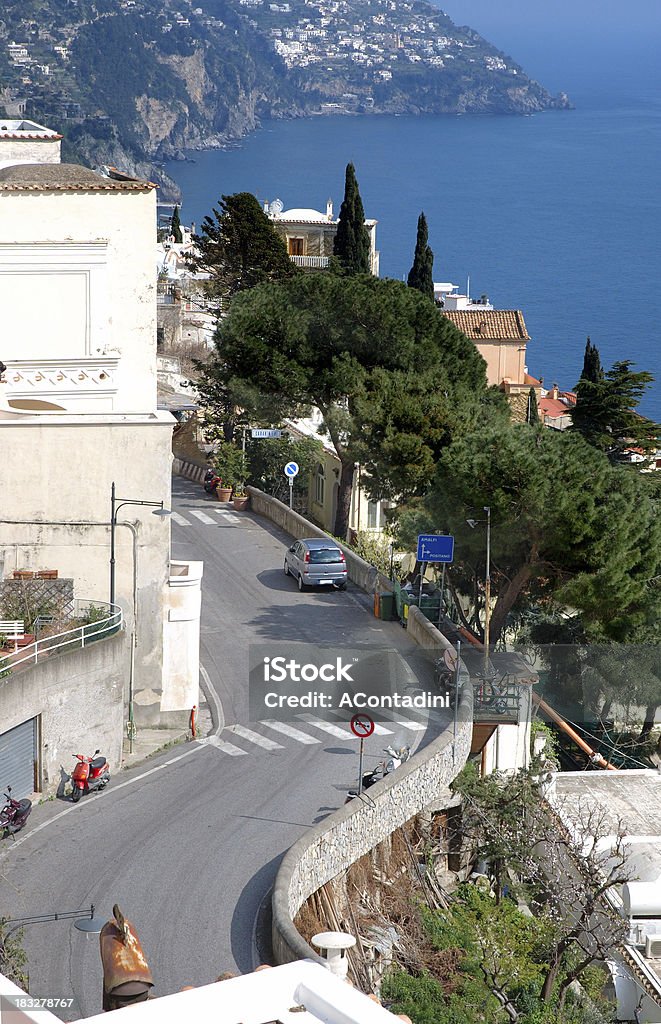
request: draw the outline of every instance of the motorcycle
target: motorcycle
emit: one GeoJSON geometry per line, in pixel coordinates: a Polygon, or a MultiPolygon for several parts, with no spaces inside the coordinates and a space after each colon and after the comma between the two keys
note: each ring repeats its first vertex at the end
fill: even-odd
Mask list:
{"type": "Polygon", "coordinates": [[[72,786],[72,801],[77,802],[83,794],[103,790],[110,780],[110,774],[107,760],[104,756],[96,757],[101,752],[97,749],[92,757],[87,757],[81,754],[73,755],[78,759],[78,763],[75,767],[71,776],[72,786]]]}
{"type": "Polygon", "coordinates": [[[204,481],[204,491],[209,494],[214,494],[216,489],[221,483],[221,479],[214,469],[208,469],[205,474],[204,481]]]}
{"type": "MultiPolygon", "coordinates": [[[[383,779],[387,775],[396,770],[399,766],[410,758],[411,754],[410,746],[407,745],[400,748],[394,748],[390,745],[384,748],[384,752],[390,755],[388,759],[380,762],[374,768],[363,773],[362,782],[362,791],[364,791],[383,779]]],[[[347,798],[345,802],[348,802],[359,794],[357,790],[349,790],[347,798]]]]}
{"type": "Polygon", "coordinates": [[[4,795],[7,801],[6,805],[0,811],[0,836],[4,838],[9,835],[13,835],[24,827],[32,808],[32,802],[28,799],[23,799],[19,801],[12,799],[11,794],[12,786],[7,786],[8,791],[4,795]]]}

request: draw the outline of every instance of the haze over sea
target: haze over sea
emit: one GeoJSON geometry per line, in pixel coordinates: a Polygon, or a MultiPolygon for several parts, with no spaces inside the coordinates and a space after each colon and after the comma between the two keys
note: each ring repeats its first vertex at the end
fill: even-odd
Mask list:
{"type": "Polygon", "coordinates": [[[286,209],[308,207],[324,211],[329,196],[340,211],[346,162],[354,161],[367,216],[378,220],[377,245],[381,255],[381,276],[403,278],[411,266],[418,213],[424,209],[429,225],[435,281],[453,281],[464,292],[469,275],[471,296],[486,293],[497,308],[521,308],[532,340],[526,349],[529,372],[568,390],[580,376],[586,335],[598,346],[605,367],[622,358],[652,373],[656,379],[640,410],[661,421],[661,266],[659,170],[661,166],[661,70],[657,57],[661,17],[657,0],[632,0],[625,10],[610,0],[596,6],[589,0],[557,0],[560,6],[530,15],[530,0],[509,0],[506,5],[487,0],[448,0],[444,7],[457,24],[470,24],[521,64],[551,91],[565,90],[577,108],[573,111],[549,111],[529,117],[320,117],[288,122],[268,122],[234,150],[189,154],[195,162],[167,164],[166,169],[183,189],[182,221],[199,225],[223,192],[252,191],[261,201],[281,198],[286,209]]]}

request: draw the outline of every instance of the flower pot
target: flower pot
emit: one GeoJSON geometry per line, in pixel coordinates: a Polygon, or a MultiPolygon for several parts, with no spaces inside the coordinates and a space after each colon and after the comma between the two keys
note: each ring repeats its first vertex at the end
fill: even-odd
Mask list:
{"type": "Polygon", "coordinates": [[[58,579],[58,570],[42,569],[44,570],[38,570],[35,574],[36,579],[58,579]]]}
{"type": "Polygon", "coordinates": [[[13,570],[13,579],[33,579],[35,575],[34,571],[26,570],[13,570]]]}
{"type": "Polygon", "coordinates": [[[218,500],[222,502],[226,502],[230,501],[231,497],[232,489],[229,487],[224,487],[220,486],[216,488],[216,495],[218,500]]]}
{"type": "Polygon", "coordinates": [[[243,511],[248,507],[249,499],[250,498],[246,495],[242,496],[235,496],[233,499],[233,506],[236,511],[243,511]]]}

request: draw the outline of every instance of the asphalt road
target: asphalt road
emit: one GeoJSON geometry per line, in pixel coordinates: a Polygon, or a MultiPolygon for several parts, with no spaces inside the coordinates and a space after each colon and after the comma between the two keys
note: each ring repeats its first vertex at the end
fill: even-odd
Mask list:
{"type": "MultiPolygon", "coordinates": [[[[182,744],[127,772],[115,773],[106,792],[85,797],[78,805],[59,799],[34,808],[27,831],[0,851],[0,915],[19,917],[86,907],[93,902],[102,916],[108,916],[115,901],[135,925],[155,976],[157,995],[177,991],[182,985],[211,983],[224,970],[250,971],[260,959],[255,942],[255,926],[284,852],[312,825],[341,805],[357,778],[358,744],[342,719],[323,723],[301,719],[282,726],[250,722],[246,690],[249,643],[301,641],[344,648],[358,643],[399,649],[424,687],[431,683],[431,667],[398,624],[375,621],[368,598],[350,585],[346,592],[317,590],[301,593],[282,570],[284,549],[291,540],[273,525],[248,513],[236,514],[205,495],[200,486],[176,477],[173,486],[172,557],[204,560],[201,660],[214,714],[214,733],[202,742],[182,744]]],[[[30,959],[30,990],[33,995],[74,997],[73,1007],[61,1015],[69,1021],[101,1010],[101,971],[96,937],[86,938],[65,921],[26,927],[23,940],[30,959]]],[[[442,716],[423,725],[401,714],[366,742],[366,768],[380,759],[384,745],[425,744],[444,726],[442,716]]]]}

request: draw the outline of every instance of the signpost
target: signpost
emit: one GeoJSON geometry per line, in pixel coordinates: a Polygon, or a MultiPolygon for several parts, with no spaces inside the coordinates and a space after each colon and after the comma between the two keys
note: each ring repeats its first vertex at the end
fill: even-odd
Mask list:
{"type": "Polygon", "coordinates": [[[360,713],[355,715],[351,718],[350,725],[352,732],[360,739],[359,768],[358,796],[362,795],[363,777],[363,766],[364,740],[374,732],[375,726],[373,721],[368,715],[360,713]]]}
{"type": "Polygon", "coordinates": [[[251,437],[254,439],[279,439],[282,435],[282,431],[279,429],[273,429],[251,428],[251,437]]]}
{"type": "Polygon", "coordinates": [[[297,463],[293,461],[289,461],[284,468],[284,472],[289,481],[289,505],[290,509],[293,509],[293,484],[295,476],[299,473],[299,467],[297,463]]]}
{"type": "Polygon", "coordinates": [[[419,608],[422,604],[423,580],[427,563],[443,563],[443,574],[441,598],[441,603],[439,607],[439,623],[443,604],[445,577],[445,564],[452,564],[454,549],[454,537],[450,535],[432,534],[418,535],[417,550],[417,561],[421,563],[419,595],[419,608]]]}

